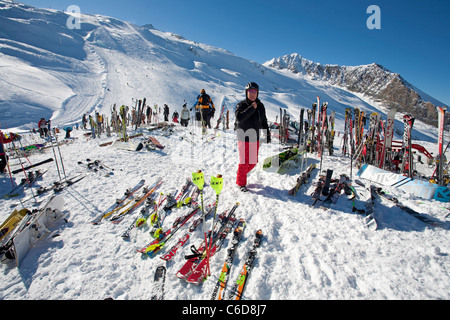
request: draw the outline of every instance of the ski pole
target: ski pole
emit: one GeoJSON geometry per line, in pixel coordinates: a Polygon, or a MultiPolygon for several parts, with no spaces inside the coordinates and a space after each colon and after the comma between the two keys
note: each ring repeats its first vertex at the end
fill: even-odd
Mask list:
{"type": "Polygon", "coordinates": [[[205,247],[207,248],[207,234],[205,222],[205,214],[203,200],[203,194],[204,180],[204,176],[203,171],[199,170],[196,172],[192,173],[192,181],[198,188],[200,193],[201,199],[202,219],[203,227],[202,227],[204,234],[205,247]]]}
{"type": "Polygon", "coordinates": [[[207,254],[206,260],[207,258],[207,267],[208,277],[210,274],[210,266],[209,264],[210,254],[212,243],[213,235],[216,223],[217,211],[218,204],[219,200],[219,194],[221,193],[223,186],[223,180],[222,175],[218,174],[217,177],[211,176],[211,187],[215,190],[216,194],[216,202],[214,216],[209,242],[207,249],[206,256],[207,254]]]}

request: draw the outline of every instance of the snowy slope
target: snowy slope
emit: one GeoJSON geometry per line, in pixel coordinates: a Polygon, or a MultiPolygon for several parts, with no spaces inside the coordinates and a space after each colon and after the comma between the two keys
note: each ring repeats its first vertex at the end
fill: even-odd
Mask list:
{"type": "MultiPolygon", "coordinates": [[[[245,295],[245,299],[354,299],[449,299],[450,236],[447,230],[430,227],[383,201],[376,201],[375,212],[380,228],[375,232],[365,227],[361,216],[352,213],[352,206],[344,194],[329,210],[311,207],[311,182],[317,179],[317,172],[295,198],[286,194],[295,183],[299,170],[284,176],[262,171],[260,164],[249,176],[249,193],[241,194],[235,186],[238,157],[234,132],[218,130],[213,140],[205,141],[191,126],[186,129],[178,127],[167,137],[157,130],[154,134],[166,148],[161,151],[128,152],[98,145],[118,138],[87,139],[81,129],[73,131],[74,141],[60,147],[67,176],[86,171],[87,177],[61,193],[66,201],[67,224],[63,221],[52,229],[54,236],[43,240],[29,252],[20,269],[4,264],[0,276],[0,299],[91,299],[148,300],[153,294],[153,274],[157,266],[164,264],[160,257],[144,258],[135,250],[150,241],[149,229],[136,230],[128,242],[119,237],[136,216],[136,212],[117,225],[106,221],[97,226],[90,224],[91,220],[108,207],[127,189],[143,179],[150,185],[160,176],[165,180],[158,191],[166,194],[177,190],[193,171],[204,170],[207,183],[211,175],[224,174],[224,185],[219,204],[220,213],[238,202],[237,217],[246,219],[247,227],[232,270],[231,281],[235,280],[255,230],[262,228],[264,237],[245,295]],[[100,160],[114,170],[112,175],[87,171],[77,163],[89,158],[100,160]]],[[[146,98],[150,105],[167,103],[172,108],[180,108],[184,100],[193,103],[200,89],[205,88],[218,107],[223,100],[232,111],[236,102],[243,99],[243,88],[248,81],[257,81],[262,88],[261,99],[268,110],[269,120],[274,121],[280,106],[297,118],[300,107],[309,108],[319,95],[337,114],[337,131],[342,131],[345,107],[359,107],[368,112],[384,112],[375,102],[328,84],[307,80],[286,70],[273,70],[236,56],[224,50],[186,40],[178,36],[101,16],[83,16],[85,29],[77,32],[64,29],[66,14],[0,1],[1,46],[0,61],[2,68],[9,68],[8,77],[0,79],[1,111],[7,110],[8,127],[35,122],[42,116],[53,115],[53,123],[59,125],[79,121],[83,113],[98,110],[108,115],[112,104],[132,104],[132,98],[146,98]],[[9,26],[19,24],[21,28],[28,26],[47,39],[35,42],[31,37],[20,36],[9,26]],[[61,34],[76,48],[68,53],[52,42],[54,33],[61,34]]],[[[167,266],[166,299],[191,300],[209,299],[224,260],[229,240],[211,262],[212,276],[200,286],[190,285],[175,276],[192,244],[198,245],[202,237],[201,228],[167,266]]],[[[394,190],[389,190],[405,204],[444,223],[449,204],[425,200],[394,190]]],[[[341,135],[336,138],[335,156],[324,156],[323,168],[333,168],[336,176],[350,171],[350,160],[340,154],[341,135]]],[[[416,121],[414,138],[432,152],[436,152],[436,130],[416,121]]],[[[4,220],[12,211],[11,205],[32,196],[28,189],[18,200],[0,199],[0,221],[4,220]]],[[[59,179],[55,163],[41,166],[48,171],[37,186],[46,186],[59,179]]],[[[21,161],[35,163],[54,156],[51,148],[21,161]]],[[[261,146],[260,159],[273,155],[279,148],[275,138],[273,144],[261,146]]],[[[0,195],[12,189],[8,175],[0,177],[0,195]]],[[[42,142],[37,135],[24,134],[23,144],[42,142]]],[[[166,227],[185,211],[174,210],[165,220],[166,227]]],[[[210,187],[205,188],[205,204],[213,202],[215,195],[210,187]]],[[[364,189],[357,187],[361,197],[356,204],[362,208],[365,198],[364,189]]],[[[18,159],[11,159],[12,169],[19,168],[18,159]]],[[[309,162],[318,162],[316,155],[308,155],[309,162]]],[[[13,175],[17,184],[24,175],[13,175]]],[[[144,128],[140,128],[145,137],[151,134],[144,128]]],[[[215,130],[209,130],[208,137],[213,136],[215,130]]],[[[424,166],[427,175],[433,170],[424,166]]],[[[33,209],[31,201],[25,204],[33,209]]]]}
{"type": "MultiPolygon", "coordinates": [[[[109,297],[116,299],[149,299],[152,294],[153,283],[152,276],[156,267],[165,263],[158,257],[146,258],[134,251],[151,240],[148,228],[132,233],[130,241],[124,241],[120,236],[138,214],[129,215],[122,223],[115,225],[107,221],[97,226],[90,224],[92,219],[112,204],[123,192],[143,178],[151,185],[159,176],[165,180],[159,191],[166,194],[177,190],[192,172],[202,168],[208,183],[210,175],[224,174],[224,188],[220,196],[219,213],[240,202],[236,217],[247,219],[247,227],[230,278],[235,279],[254,232],[262,227],[264,237],[247,290],[246,299],[449,299],[449,230],[432,228],[385,202],[376,201],[375,210],[380,230],[372,231],[365,227],[362,216],[352,213],[351,201],[344,195],[328,210],[310,207],[311,181],[295,198],[286,194],[295,183],[298,171],[284,176],[265,172],[258,166],[249,176],[250,193],[242,194],[234,184],[238,158],[234,132],[219,132],[214,140],[207,142],[195,135],[192,127],[187,129],[176,127],[173,134],[166,137],[158,133],[154,134],[166,148],[162,151],[151,152],[143,150],[139,152],[118,151],[111,147],[99,147],[99,143],[113,139],[86,140],[81,130],[73,132],[78,139],[60,148],[68,177],[85,170],[76,163],[87,159],[99,159],[114,170],[112,175],[107,177],[100,173],[88,173],[87,177],[62,193],[66,201],[67,224],[62,222],[52,230],[60,236],[41,241],[28,255],[19,269],[7,265],[2,266],[0,298],[5,299],[102,299],[109,297]]],[[[190,285],[174,276],[182,265],[191,245],[198,245],[202,237],[201,227],[167,267],[166,299],[209,299],[226,253],[226,246],[213,258],[211,268],[213,276],[200,286],[190,285]]],[[[447,204],[425,200],[391,189],[404,203],[418,211],[442,221],[449,209],[447,204]]],[[[335,169],[335,176],[341,173],[349,173],[349,160],[337,151],[334,157],[325,156],[323,167],[335,169]]],[[[44,178],[37,186],[46,186],[59,178],[54,163],[42,167],[49,169],[44,178]]],[[[1,218],[5,219],[18,200],[0,200],[1,218]]],[[[274,154],[275,143],[261,147],[261,158],[274,154]]],[[[51,149],[43,153],[28,158],[34,163],[52,156],[51,149]]],[[[215,197],[212,188],[205,187],[205,203],[211,203],[215,197]]],[[[9,178],[4,176],[1,180],[2,195],[11,188],[9,178]]],[[[167,216],[165,225],[169,226],[183,211],[175,211],[167,216]]],[[[359,187],[360,197],[357,202],[357,207],[363,207],[366,196],[359,187]]],[[[316,155],[309,155],[309,162],[317,161],[316,155]]],[[[317,170],[310,180],[317,180],[317,170]]],[[[32,194],[28,190],[21,200],[32,194]]],[[[22,175],[18,174],[15,179],[21,179],[22,175]]]]}
{"type": "MultiPolygon", "coordinates": [[[[324,82],[313,81],[300,74],[296,75],[286,70],[276,70],[239,57],[225,50],[187,40],[178,35],[154,29],[150,26],[141,27],[109,17],[97,15],[81,15],[81,29],[68,29],[66,25],[69,15],[58,11],[34,8],[23,4],[0,1],[0,63],[9,76],[0,80],[0,112],[4,112],[7,122],[2,121],[3,129],[25,125],[29,128],[35,126],[41,117],[51,118],[54,125],[79,122],[83,114],[98,111],[109,116],[111,107],[115,104],[119,106],[123,104],[134,107],[136,99],[146,98],[149,105],[159,105],[168,104],[170,108],[180,110],[184,101],[191,105],[195,102],[200,90],[204,87],[218,107],[224,100],[230,110],[241,98],[244,86],[250,81],[256,81],[261,87],[261,97],[264,101],[270,118],[273,122],[279,113],[279,108],[287,109],[291,117],[297,118],[301,107],[310,107],[318,96],[337,112],[337,128],[343,127],[344,111],[346,107],[358,107],[368,113],[385,110],[376,102],[324,82]]],[[[436,136],[431,133],[427,136],[419,138],[433,142],[436,136]]]]}

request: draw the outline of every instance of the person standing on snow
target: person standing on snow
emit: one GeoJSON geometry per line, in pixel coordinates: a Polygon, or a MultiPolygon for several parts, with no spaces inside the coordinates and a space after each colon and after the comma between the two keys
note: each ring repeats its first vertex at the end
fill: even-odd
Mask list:
{"type": "Polygon", "coordinates": [[[205,89],[201,89],[201,94],[198,100],[197,109],[200,109],[202,121],[202,125],[203,129],[206,129],[206,127],[211,128],[210,121],[211,118],[214,117],[215,109],[214,103],[213,102],[208,94],[207,95],[205,89]]]}
{"type": "Polygon", "coordinates": [[[247,186],[247,174],[255,167],[258,162],[259,145],[260,133],[261,129],[266,130],[267,143],[270,143],[271,138],[267,120],[265,108],[262,102],[258,99],[259,91],[259,86],[254,82],[250,82],[246,87],[245,93],[246,95],[246,99],[238,103],[235,114],[236,123],[235,124],[239,154],[239,164],[237,174],[236,183],[240,188],[240,190],[244,192],[248,191],[247,186]]]}
{"type": "Polygon", "coordinates": [[[180,121],[182,126],[187,127],[190,119],[190,113],[187,107],[187,106],[185,102],[182,108],[181,115],[181,121],[180,121]]]}
{"type": "Polygon", "coordinates": [[[1,130],[0,131],[0,173],[2,173],[4,172],[8,162],[8,159],[4,149],[3,143],[9,143],[13,141],[13,137],[11,134],[8,138],[4,136],[1,130]]]}
{"type": "Polygon", "coordinates": [[[164,104],[164,111],[163,113],[164,117],[164,121],[168,122],[169,121],[168,116],[169,118],[169,108],[167,104],[164,104]]]}
{"type": "Polygon", "coordinates": [[[42,119],[38,122],[38,126],[40,135],[41,138],[45,138],[47,135],[48,134],[47,123],[45,119],[46,118],[40,118],[42,119]]]}

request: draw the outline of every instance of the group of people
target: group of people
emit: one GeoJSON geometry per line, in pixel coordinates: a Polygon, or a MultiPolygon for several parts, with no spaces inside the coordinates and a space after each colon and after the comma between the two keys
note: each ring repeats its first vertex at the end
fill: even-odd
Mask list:
{"type": "MultiPolygon", "coordinates": [[[[245,99],[238,103],[235,112],[235,128],[239,153],[239,163],[237,172],[236,183],[240,190],[244,192],[248,191],[247,186],[247,179],[248,173],[257,165],[260,143],[261,131],[265,131],[265,138],[267,143],[270,143],[271,138],[264,105],[259,99],[259,86],[254,82],[250,82],[245,89],[245,99]]],[[[200,122],[203,128],[211,128],[210,120],[214,117],[215,109],[214,104],[209,95],[208,96],[203,88],[195,106],[195,119],[200,122]]],[[[11,142],[0,132],[0,173],[4,170],[7,162],[3,147],[3,143],[11,142]]],[[[180,124],[186,127],[190,119],[190,111],[184,102],[181,113],[180,124]]],[[[50,123],[43,118],[38,123],[41,137],[45,137],[48,133],[50,123]]],[[[168,121],[169,109],[165,104],[164,113],[165,121],[168,121]]],[[[176,111],[172,117],[178,122],[178,114],[176,111]]],[[[86,125],[87,119],[83,122],[82,127],[86,125]]]]}
{"type": "MultiPolygon", "coordinates": [[[[188,109],[186,101],[182,106],[181,115],[176,111],[172,114],[172,121],[176,123],[180,123],[182,126],[187,127],[189,123],[190,119],[190,113],[195,107],[195,121],[204,128],[211,128],[211,119],[214,118],[215,111],[215,107],[213,102],[210,96],[206,93],[205,89],[202,89],[199,96],[197,98],[197,103],[192,108],[188,109]],[[180,116],[180,121],[177,120],[180,116]]],[[[169,121],[169,116],[170,112],[167,104],[164,104],[164,109],[163,113],[164,117],[164,121],[169,121]]]]}
{"type": "MultiPolygon", "coordinates": [[[[247,192],[247,179],[249,172],[257,165],[260,144],[261,132],[265,131],[265,142],[271,143],[271,136],[269,128],[264,104],[259,99],[259,88],[258,84],[254,82],[249,82],[245,89],[245,99],[237,104],[235,115],[235,128],[239,153],[239,163],[237,172],[236,183],[239,188],[242,192],[247,192]]],[[[195,106],[195,117],[196,121],[201,123],[201,125],[204,129],[211,128],[210,120],[214,117],[215,111],[215,106],[210,96],[202,89],[198,98],[197,104],[195,106]]],[[[193,109],[188,110],[185,102],[181,112],[181,125],[187,126],[190,119],[190,112],[193,109]]]]}
{"type": "MultiPolygon", "coordinates": [[[[235,115],[235,128],[239,153],[239,163],[237,172],[236,183],[239,188],[242,192],[247,192],[247,181],[248,173],[257,165],[260,145],[261,132],[265,130],[265,142],[271,143],[271,136],[269,128],[264,104],[259,99],[259,86],[254,82],[249,82],[245,89],[245,99],[237,104],[235,115]]],[[[215,113],[215,106],[210,96],[206,92],[203,88],[198,97],[197,104],[189,110],[185,102],[182,108],[180,122],[181,125],[187,127],[190,119],[190,113],[195,107],[195,120],[200,123],[203,129],[211,128],[210,122],[215,113]]],[[[169,113],[169,108],[165,104],[164,113],[165,121],[168,121],[169,113]]],[[[178,123],[178,112],[175,111],[172,120],[178,123]]]]}

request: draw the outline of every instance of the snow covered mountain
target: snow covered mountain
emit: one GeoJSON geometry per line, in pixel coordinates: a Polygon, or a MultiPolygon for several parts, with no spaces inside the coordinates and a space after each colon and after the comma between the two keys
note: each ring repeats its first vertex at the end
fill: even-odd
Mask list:
{"type": "Polygon", "coordinates": [[[264,66],[280,69],[287,69],[294,73],[303,75],[317,81],[323,81],[326,83],[344,88],[351,92],[360,93],[381,103],[389,109],[396,108],[398,112],[409,113],[429,124],[437,125],[437,118],[436,107],[445,105],[419,90],[402,78],[400,74],[391,72],[379,64],[373,63],[368,65],[354,66],[324,65],[308,60],[296,53],[293,54],[287,55],[267,61],[264,66]]]}
{"type": "MultiPolygon", "coordinates": [[[[288,65],[296,68],[297,63],[307,64],[309,69],[321,70],[321,66],[298,57],[276,59],[265,66],[237,56],[225,50],[185,39],[178,35],[154,29],[151,25],[139,26],[109,17],[81,14],[80,29],[66,27],[75,17],[60,11],[36,8],[15,2],[0,0],[0,64],[3,76],[0,80],[0,111],[3,115],[2,126],[10,128],[27,125],[23,128],[35,127],[40,118],[52,119],[53,124],[58,125],[79,122],[83,114],[98,111],[108,116],[113,104],[134,106],[136,99],[146,98],[149,105],[166,103],[171,108],[180,110],[185,99],[190,106],[194,103],[202,87],[210,94],[216,106],[226,105],[232,109],[243,97],[243,89],[248,82],[256,81],[262,89],[261,97],[268,110],[269,120],[275,121],[281,107],[297,119],[301,107],[309,108],[318,96],[337,112],[337,129],[343,126],[344,111],[346,107],[358,107],[367,112],[385,112],[384,106],[367,97],[380,98],[383,81],[377,80],[379,76],[395,78],[377,66],[368,67],[354,67],[355,72],[363,68],[365,76],[348,87],[344,86],[336,78],[340,73],[330,74],[328,83],[305,77],[305,71],[295,74],[281,69],[288,65]],[[375,93],[368,96],[363,84],[369,80],[374,83],[368,88],[375,93]]],[[[329,66],[323,72],[329,72],[329,66]]]]}

